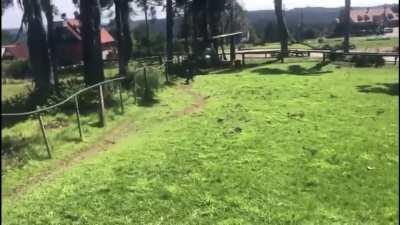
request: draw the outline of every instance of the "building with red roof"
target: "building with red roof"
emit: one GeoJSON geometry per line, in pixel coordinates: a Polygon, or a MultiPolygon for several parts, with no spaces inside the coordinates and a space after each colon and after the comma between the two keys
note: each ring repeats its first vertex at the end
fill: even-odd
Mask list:
{"type": "Polygon", "coordinates": [[[381,24],[385,26],[398,27],[399,25],[399,17],[398,12],[394,12],[392,6],[386,5],[382,5],[384,6],[369,7],[365,8],[359,8],[351,9],[350,16],[352,23],[361,24],[381,24]]]}
{"type": "Polygon", "coordinates": [[[17,43],[15,44],[2,46],[2,49],[1,58],[7,60],[16,60],[14,59],[20,60],[24,60],[22,61],[29,59],[29,53],[28,49],[26,45],[21,43],[17,43]]]}
{"type": "MultiPolygon", "coordinates": [[[[399,23],[398,4],[393,4],[391,5],[383,5],[372,7],[357,7],[351,8],[350,13],[350,18],[352,25],[352,34],[359,35],[383,34],[386,28],[399,27],[399,23]]],[[[337,21],[339,26],[343,20],[343,14],[341,14],[337,21]]]]}
{"type": "MultiPolygon", "coordinates": [[[[65,19],[64,21],[55,21],[55,36],[56,50],[57,60],[59,65],[66,65],[77,64],[81,63],[82,59],[82,40],[80,27],[81,27],[79,19],[65,19]]],[[[103,59],[107,59],[109,55],[115,53],[116,51],[115,47],[116,43],[114,39],[111,35],[105,28],[101,28],[100,33],[101,42],[103,54],[103,59]]]]}

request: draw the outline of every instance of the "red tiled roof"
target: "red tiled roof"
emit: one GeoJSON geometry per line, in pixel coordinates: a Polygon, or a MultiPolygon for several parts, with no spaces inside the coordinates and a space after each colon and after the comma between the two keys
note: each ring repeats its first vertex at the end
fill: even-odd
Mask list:
{"type": "Polygon", "coordinates": [[[4,55],[8,55],[8,54],[20,60],[27,60],[29,57],[29,53],[28,48],[24,45],[20,43],[16,43],[18,44],[11,45],[1,46],[6,49],[5,50],[4,55]]]}
{"type": "Polygon", "coordinates": [[[110,34],[105,28],[101,28],[101,43],[104,44],[114,42],[114,40],[112,36],[110,34]]]}
{"type": "MultiPolygon", "coordinates": [[[[79,40],[81,40],[80,23],[80,21],[76,19],[69,19],[64,22],[64,26],[79,40]]],[[[105,28],[101,28],[100,37],[101,35],[101,44],[104,44],[111,43],[115,41],[111,35],[105,28]]]]}
{"type": "Polygon", "coordinates": [[[385,15],[387,20],[390,21],[398,21],[398,13],[393,12],[392,8],[390,5],[386,7],[386,11],[384,6],[372,7],[366,8],[352,9],[350,13],[351,20],[356,23],[372,22],[383,21],[385,15]]]}

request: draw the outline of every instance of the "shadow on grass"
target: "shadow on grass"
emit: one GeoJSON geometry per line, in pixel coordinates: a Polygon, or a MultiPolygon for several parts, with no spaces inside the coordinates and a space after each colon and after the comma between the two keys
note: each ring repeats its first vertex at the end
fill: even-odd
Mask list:
{"type": "Polygon", "coordinates": [[[332,73],[332,71],[321,71],[323,67],[324,67],[330,63],[326,62],[321,62],[319,63],[318,63],[314,66],[310,68],[306,68],[302,66],[298,65],[290,65],[287,70],[283,69],[275,68],[261,68],[252,70],[252,72],[257,73],[261,75],[282,75],[287,74],[291,75],[308,76],[318,76],[323,74],[332,73]]]}
{"type": "Polygon", "coordinates": [[[10,159],[10,161],[6,160],[3,162],[8,162],[16,166],[22,166],[26,164],[28,159],[33,159],[39,161],[48,160],[48,156],[46,151],[46,147],[43,138],[39,135],[28,137],[23,137],[22,135],[18,137],[12,137],[8,136],[2,137],[2,145],[1,143],[2,153],[1,151],[2,158],[10,159]],[[33,143],[39,145],[40,147],[36,149],[31,147],[33,143]]]}
{"type": "Polygon", "coordinates": [[[158,99],[144,100],[139,99],[138,101],[138,105],[142,107],[151,107],[159,103],[159,100],[158,99]]]}
{"type": "Polygon", "coordinates": [[[241,65],[240,67],[234,67],[230,66],[227,68],[221,70],[217,72],[213,72],[213,74],[219,74],[236,73],[241,72],[246,69],[253,68],[261,65],[263,64],[252,63],[250,64],[241,65]]]}
{"type": "Polygon", "coordinates": [[[393,96],[399,96],[399,83],[378,83],[374,85],[361,85],[357,86],[357,88],[359,92],[368,93],[376,93],[385,94],[393,96]]]}

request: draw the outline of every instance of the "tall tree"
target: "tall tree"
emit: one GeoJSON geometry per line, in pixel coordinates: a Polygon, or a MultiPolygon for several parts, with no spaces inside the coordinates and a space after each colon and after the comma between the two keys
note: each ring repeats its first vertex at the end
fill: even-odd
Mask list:
{"type": "Polygon", "coordinates": [[[129,17],[131,9],[129,4],[130,0],[114,0],[115,8],[115,12],[116,32],[118,44],[119,64],[119,75],[124,77],[127,73],[127,69],[128,63],[132,53],[132,41],[130,33],[129,17]]]}
{"type": "Polygon", "coordinates": [[[54,14],[56,13],[56,9],[52,1],[53,0],[41,0],[42,10],[43,10],[46,17],[47,25],[47,36],[49,51],[48,49],[49,54],[51,70],[50,73],[50,79],[52,83],[57,84],[58,82],[57,76],[56,73],[56,56],[54,38],[54,14]]]}
{"type": "Polygon", "coordinates": [[[184,12],[183,25],[184,43],[184,49],[186,54],[189,55],[189,39],[188,41],[189,35],[189,30],[190,26],[189,19],[189,15],[188,9],[189,7],[188,0],[184,0],[183,2],[184,12]]]}
{"type": "Polygon", "coordinates": [[[351,23],[350,16],[351,4],[351,0],[345,0],[344,20],[345,29],[344,36],[344,40],[343,44],[344,52],[347,53],[349,52],[350,44],[350,37],[351,23]]]}
{"type": "Polygon", "coordinates": [[[285,20],[283,13],[282,4],[282,0],[274,0],[275,9],[275,13],[277,18],[277,22],[280,36],[281,54],[281,59],[282,59],[288,55],[288,40],[289,36],[285,20]]]}
{"type": "Polygon", "coordinates": [[[82,48],[84,67],[84,78],[86,85],[92,85],[99,82],[104,81],[104,76],[102,54],[101,42],[100,35],[100,10],[101,6],[99,0],[83,0],[79,2],[80,12],[81,31],[82,37],[82,48]]]}
{"type": "Polygon", "coordinates": [[[173,34],[174,16],[173,5],[172,0],[166,0],[166,49],[166,57],[167,61],[166,62],[166,78],[168,81],[168,76],[170,73],[170,69],[172,64],[173,56],[173,34]]]}
{"type": "Polygon", "coordinates": [[[145,16],[146,34],[146,47],[147,55],[149,55],[151,54],[150,47],[150,37],[149,18],[149,14],[150,12],[150,16],[153,20],[156,16],[156,12],[155,7],[157,6],[161,6],[162,4],[162,0],[135,0],[135,2],[139,8],[140,7],[143,11],[145,16]]]}
{"type": "Polygon", "coordinates": [[[28,38],[27,43],[28,44],[29,56],[32,72],[35,82],[35,88],[39,93],[43,94],[47,93],[51,90],[54,85],[54,81],[51,76],[51,65],[50,61],[46,31],[45,31],[42,18],[42,10],[40,0],[24,0],[20,2],[22,7],[24,11],[24,20],[28,28],[27,34],[28,38]]]}

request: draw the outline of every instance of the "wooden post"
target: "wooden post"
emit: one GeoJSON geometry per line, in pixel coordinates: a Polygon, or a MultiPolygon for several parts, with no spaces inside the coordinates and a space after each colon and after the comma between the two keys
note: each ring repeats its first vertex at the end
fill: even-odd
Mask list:
{"type": "Polygon", "coordinates": [[[235,51],[234,36],[231,36],[230,41],[230,60],[232,64],[233,65],[235,61],[236,57],[235,51]]]}
{"type": "Polygon", "coordinates": [[[78,98],[76,95],[74,98],[76,108],[76,112],[78,127],[80,138],[81,141],[83,141],[83,134],[81,126],[80,115],[79,109],[78,98]]]}
{"type": "MultiPolygon", "coordinates": [[[[45,129],[42,118],[40,113],[38,113],[38,118],[39,122],[43,137],[45,141],[46,149],[47,149],[48,157],[51,159],[52,158],[51,153],[51,149],[48,139],[45,129]]],[[[39,107],[36,108],[39,109],[39,107]]]]}
{"type": "Polygon", "coordinates": [[[327,61],[326,60],[326,53],[323,53],[323,62],[327,61]]]}
{"type": "Polygon", "coordinates": [[[147,79],[147,71],[145,66],[143,69],[144,80],[145,82],[145,90],[147,91],[148,86],[147,79]]]}
{"type": "Polygon", "coordinates": [[[119,95],[120,101],[121,113],[124,113],[123,96],[122,98],[122,83],[120,83],[119,87],[118,85],[119,89],[119,95]]]}
{"type": "Polygon", "coordinates": [[[102,85],[99,85],[99,121],[100,127],[102,127],[106,126],[105,111],[104,99],[103,94],[103,90],[102,85]]]}
{"type": "Polygon", "coordinates": [[[136,71],[134,71],[133,74],[133,88],[132,92],[133,90],[134,101],[135,105],[137,103],[136,88],[136,71]]]}
{"type": "Polygon", "coordinates": [[[245,65],[245,53],[242,53],[242,65],[245,65]]]}
{"type": "Polygon", "coordinates": [[[148,94],[148,90],[147,75],[147,71],[145,66],[143,69],[145,86],[144,95],[144,96],[142,97],[147,98],[148,94]]]}

